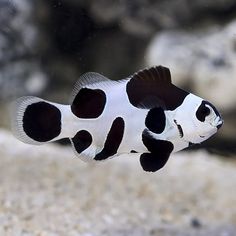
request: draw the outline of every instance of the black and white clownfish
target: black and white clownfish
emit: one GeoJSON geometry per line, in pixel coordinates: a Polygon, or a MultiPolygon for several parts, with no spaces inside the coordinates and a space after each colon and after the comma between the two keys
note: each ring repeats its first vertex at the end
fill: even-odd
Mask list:
{"type": "Polygon", "coordinates": [[[191,93],[185,91],[172,84],[170,70],[162,66],[158,66],[139,71],[126,79],[115,81],[110,80],[99,73],[90,72],[81,76],[75,85],[71,98],[71,105],[64,105],[47,101],[37,97],[28,96],[22,97],[15,101],[12,111],[12,131],[18,139],[26,143],[38,145],[58,140],[66,137],[70,139],[75,154],[84,161],[102,161],[126,153],[140,153],[140,165],[146,171],[155,172],[165,165],[171,153],[177,152],[194,144],[199,144],[216,133],[223,123],[222,117],[213,105],[207,101],[191,93]]]}

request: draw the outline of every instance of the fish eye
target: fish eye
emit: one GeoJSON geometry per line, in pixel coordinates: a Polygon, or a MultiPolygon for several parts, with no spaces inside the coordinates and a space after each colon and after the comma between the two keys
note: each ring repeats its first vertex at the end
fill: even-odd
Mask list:
{"type": "Polygon", "coordinates": [[[207,104],[202,103],[199,107],[196,113],[196,116],[199,121],[204,122],[207,116],[209,116],[211,112],[211,109],[207,106],[205,105],[207,104]]]}
{"type": "Polygon", "coordinates": [[[209,115],[210,115],[210,108],[209,108],[205,106],[204,107],[200,109],[200,111],[201,115],[205,116],[205,117],[209,115]]]}

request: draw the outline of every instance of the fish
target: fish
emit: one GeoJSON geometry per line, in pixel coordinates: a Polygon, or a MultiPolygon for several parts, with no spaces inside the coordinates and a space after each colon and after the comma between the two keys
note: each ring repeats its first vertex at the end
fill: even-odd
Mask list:
{"type": "Polygon", "coordinates": [[[209,138],[217,132],[224,123],[221,115],[214,105],[202,98],[178,87],[172,83],[170,69],[161,65],[143,69],[124,79],[115,81],[95,72],[88,72],[79,77],[72,91],[69,104],[60,104],[32,96],[26,96],[19,98],[13,102],[11,120],[13,134],[22,142],[35,145],[40,145],[69,137],[74,152],[80,159],[86,162],[98,162],[107,160],[123,154],[137,153],[143,171],[154,172],[164,167],[171,154],[187,148],[192,145],[201,143],[209,138]]]}

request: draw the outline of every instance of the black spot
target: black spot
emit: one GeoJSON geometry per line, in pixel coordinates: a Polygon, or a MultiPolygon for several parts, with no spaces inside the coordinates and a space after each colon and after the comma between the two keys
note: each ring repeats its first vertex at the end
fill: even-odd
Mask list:
{"type": "Polygon", "coordinates": [[[45,142],[49,141],[53,139],[59,135],[61,131],[61,113],[59,109],[53,105],[50,104],[46,102],[39,102],[29,105],[26,109],[23,118],[23,129],[26,134],[32,139],[39,142],[45,142]]]}
{"type": "Polygon", "coordinates": [[[124,121],[121,117],[117,117],[113,122],[105,142],[104,147],[101,152],[96,155],[94,159],[97,160],[102,160],[107,159],[107,158],[116,154],[122,140],[124,132],[124,125],[125,127],[124,121]]]}
{"type": "Polygon", "coordinates": [[[146,129],[143,132],[142,136],[142,140],[144,144],[151,153],[166,153],[170,154],[173,150],[174,148],[173,144],[169,141],[163,140],[158,140],[153,138],[146,129]]]}
{"type": "Polygon", "coordinates": [[[226,60],[226,58],[218,57],[219,58],[214,58],[212,61],[212,65],[216,67],[226,67],[228,64],[226,60]]]}
{"type": "Polygon", "coordinates": [[[194,143],[190,142],[189,141],[188,147],[191,147],[195,145],[194,143]]]}
{"type": "Polygon", "coordinates": [[[142,153],[140,157],[140,163],[144,171],[154,172],[160,169],[165,165],[169,158],[169,154],[165,153],[167,154],[161,153],[163,154],[151,153],[142,153]]]}
{"type": "Polygon", "coordinates": [[[199,107],[198,108],[196,112],[196,116],[199,121],[204,122],[206,118],[210,113],[210,109],[204,105],[207,104],[203,101],[199,107]]]}
{"type": "Polygon", "coordinates": [[[194,228],[198,229],[202,227],[202,224],[200,220],[196,218],[193,218],[191,221],[191,226],[194,228]]]}
{"type": "Polygon", "coordinates": [[[77,133],[72,139],[73,144],[75,149],[78,153],[81,153],[82,152],[90,146],[92,142],[92,138],[91,134],[87,131],[86,130],[82,130],[78,132],[77,133]]]}
{"type": "Polygon", "coordinates": [[[165,128],[166,123],[166,119],[164,111],[161,107],[157,107],[159,108],[154,108],[149,111],[145,120],[145,124],[148,129],[153,132],[159,134],[163,132],[165,128]]]}
{"type": "Polygon", "coordinates": [[[145,171],[149,171],[153,172],[158,170],[162,168],[166,163],[167,162],[171,152],[172,152],[174,147],[172,143],[168,141],[164,140],[157,140],[152,137],[148,132],[147,130],[144,130],[142,135],[142,139],[144,144],[151,153],[145,153],[141,154],[140,159],[140,163],[142,167],[145,171]]]}
{"type": "Polygon", "coordinates": [[[177,127],[179,132],[179,136],[182,138],[184,135],[184,133],[181,125],[177,123],[177,122],[174,118],[174,123],[175,123],[177,127]]]}
{"type": "Polygon", "coordinates": [[[151,108],[160,106],[164,109],[169,110],[174,110],[181,105],[185,98],[189,93],[175,86],[171,82],[171,75],[169,69],[161,66],[153,67],[152,68],[143,70],[136,73],[132,76],[126,87],[126,91],[130,102],[133,106],[141,108],[151,108]]]}
{"type": "Polygon", "coordinates": [[[71,111],[72,109],[73,114],[80,118],[95,118],[99,117],[102,113],[104,109],[106,102],[106,97],[105,92],[99,89],[93,89],[83,88],[81,89],[80,89],[73,102],[71,106],[71,111]]]}
{"type": "Polygon", "coordinates": [[[139,153],[137,151],[133,150],[131,150],[130,153],[139,153]]]}
{"type": "Polygon", "coordinates": [[[217,117],[218,115],[222,120],[221,116],[215,107],[216,106],[214,106],[210,103],[207,101],[202,101],[201,105],[198,108],[196,112],[196,116],[199,121],[204,122],[206,118],[210,113],[210,109],[207,107],[205,106],[207,105],[211,107],[214,111],[217,117]]]}

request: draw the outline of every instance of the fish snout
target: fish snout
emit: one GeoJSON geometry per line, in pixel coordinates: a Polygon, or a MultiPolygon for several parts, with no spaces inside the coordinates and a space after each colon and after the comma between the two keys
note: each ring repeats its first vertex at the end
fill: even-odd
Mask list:
{"type": "Polygon", "coordinates": [[[215,121],[217,129],[220,129],[224,123],[223,119],[222,118],[218,116],[215,121]]]}
{"type": "Polygon", "coordinates": [[[222,118],[220,117],[222,116],[217,116],[211,123],[212,126],[218,128],[216,129],[220,129],[224,122],[222,118]]]}
{"type": "Polygon", "coordinates": [[[218,130],[219,129],[222,127],[222,126],[224,122],[223,121],[222,119],[221,122],[216,126],[218,130]]]}

